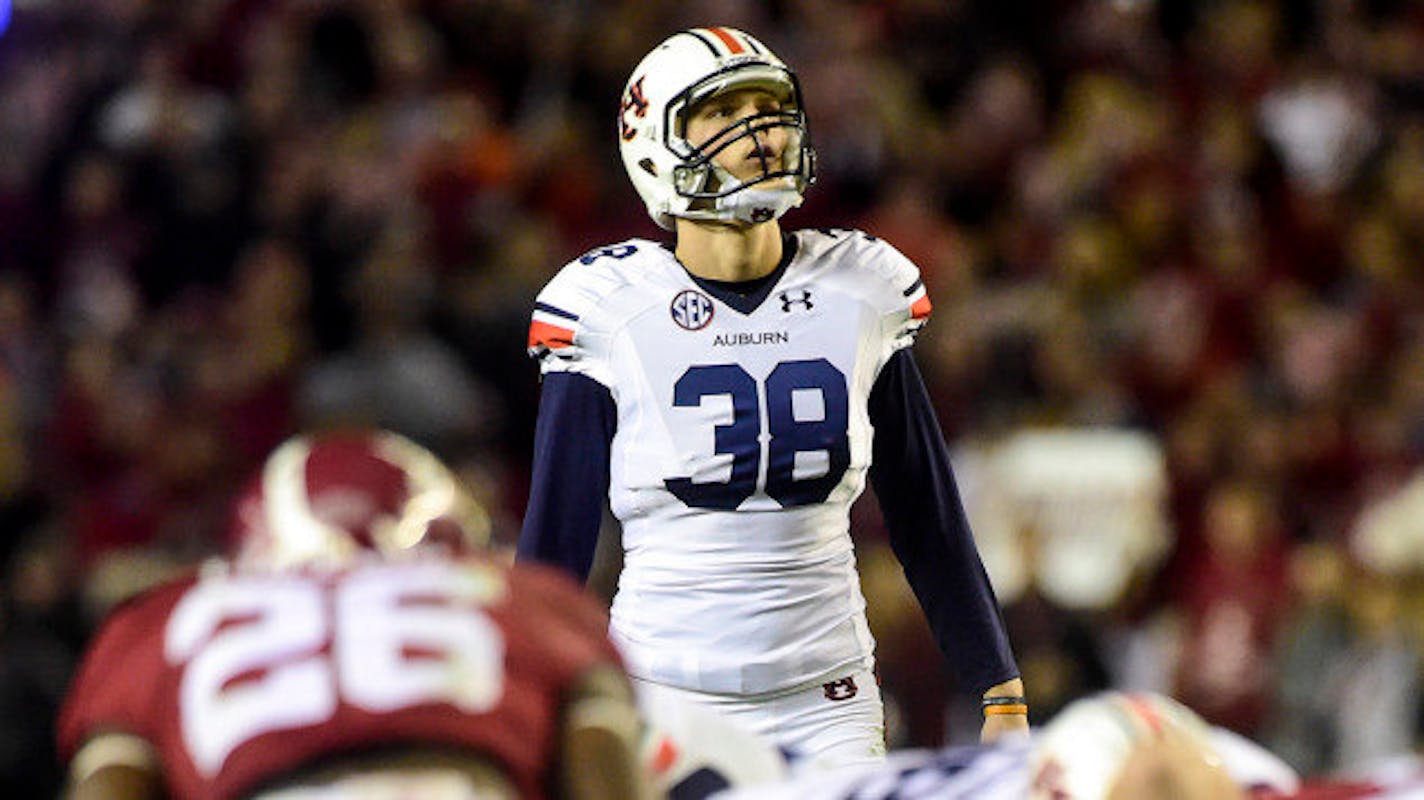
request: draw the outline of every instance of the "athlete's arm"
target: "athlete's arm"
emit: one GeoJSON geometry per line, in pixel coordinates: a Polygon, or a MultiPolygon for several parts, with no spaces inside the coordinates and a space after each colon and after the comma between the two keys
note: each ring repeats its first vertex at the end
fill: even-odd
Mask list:
{"type": "Polygon", "coordinates": [[[632,690],[622,672],[610,665],[599,665],[582,675],[563,711],[563,722],[560,745],[560,782],[564,797],[570,800],[643,800],[655,796],[651,774],[644,766],[641,750],[644,724],[635,703],[632,690]]]}
{"type": "MultiPolygon", "coordinates": [[[[1000,714],[990,714],[986,707],[980,734],[980,741],[985,743],[994,742],[1004,735],[1027,732],[1029,727],[1026,704],[1022,708],[1000,714]]],[[[1014,699],[1016,705],[1026,697],[1022,679],[1014,678],[993,686],[983,692],[983,699],[995,698],[1014,699]]],[[[1003,705],[995,708],[1003,709],[1003,705]]]]}
{"type": "Polygon", "coordinates": [[[870,479],[881,506],[892,545],[941,649],[965,686],[977,694],[1013,681],[1019,674],[996,599],[975,545],[951,467],[948,451],[926,387],[908,347],[894,353],[878,378],[869,398],[870,420],[875,430],[870,479]]]}
{"type": "Polygon", "coordinates": [[[94,737],[85,744],[71,761],[64,797],[68,800],[147,800],[163,797],[163,791],[155,754],[151,746],[141,738],[121,733],[107,733],[94,737]]]}
{"type": "Polygon", "coordinates": [[[591,567],[609,487],[609,465],[611,442],[616,428],[617,408],[608,389],[596,381],[580,374],[557,372],[544,376],[536,425],[530,495],[517,548],[517,559],[546,563],[566,570],[582,582],[587,579],[591,567]]]}

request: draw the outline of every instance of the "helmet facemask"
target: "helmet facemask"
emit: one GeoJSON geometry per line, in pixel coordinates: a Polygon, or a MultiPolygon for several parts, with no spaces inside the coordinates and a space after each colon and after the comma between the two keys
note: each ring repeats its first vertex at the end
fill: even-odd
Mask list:
{"type": "Polygon", "coordinates": [[[678,215],[692,219],[736,219],[750,224],[768,221],[799,205],[805,189],[815,181],[815,161],[802,105],[799,85],[793,73],[783,67],[753,62],[724,69],[682,90],[665,108],[664,145],[681,160],[672,173],[672,185],[677,195],[687,200],[687,210],[678,215]],[[764,89],[774,96],[781,106],[734,121],[696,146],[684,138],[693,115],[702,105],[727,92],[749,89],[764,89]],[[761,162],[760,172],[741,180],[715,161],[731,147],[745,144],[752,139],[761,162]],[[778,157],[773,160],[755,140],[767,132],[783,128],[787,138],[778,157]]]}

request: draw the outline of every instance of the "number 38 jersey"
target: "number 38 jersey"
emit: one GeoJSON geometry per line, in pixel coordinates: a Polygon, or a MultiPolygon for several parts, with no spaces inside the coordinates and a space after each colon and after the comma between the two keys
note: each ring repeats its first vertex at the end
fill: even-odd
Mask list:
{"type": "Polygon", "coordinates": [[[231,799],[333,756],[409,748],[478,753],[502,765],[523,796],[544,796],[546,771],[553,758],[561,696],[589,666],[619,662],[606,633],[606,614],[578,586],[550,570],[520,567],[511,571],[484,560],[428,560],[370,564],[342,572],[255,574],[221,570],[165,584],[116,609],[97,634],[72,685],[59,721],[60,754],[68,762],[90,737],[113,731],[138,736],[153,745],[171,797],[231,799]]]}
{"type": "Polygon", "coordinates": [[[545,374],[576,373],[604,386],[616,405],[616,427],[610,447],[609,504],[623,526],[624,565],[612,611],[612,631],[635,676],[702,692],[755,694],[796,687],[848,666],[870,666],[873,643],[865,619],[849,533],[849,508],[864,487],[873,439],[866,403],[877,376],[892,354],[909,345],[931,309],[914,265],[888,245],[859,231],[805,231],[786,237],[784,260],[775,274],[748,298],[694,280],[667,248],[638,239],[592,252],[565,267],[538,296],[529,343],[545,374]]]}

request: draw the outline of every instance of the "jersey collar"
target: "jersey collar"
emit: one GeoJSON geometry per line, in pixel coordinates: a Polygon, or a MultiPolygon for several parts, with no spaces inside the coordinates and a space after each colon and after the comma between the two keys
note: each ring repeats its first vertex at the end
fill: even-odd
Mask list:
{"type": "MultiPolygon", "coordinates": [[[[704,278],[694,275],[683,266],[684,272],[702,289],[729,307],[745,315],[753,313],[765,300],[784,274],[797,253],[798,245],[796,237],[790,233],[782,233],[783,254],[775,269],[765,276],[747,281],[722,281],[704,278]]],[[[672,245],[662,244],[670,252],[674,252],[672,245]]]]}

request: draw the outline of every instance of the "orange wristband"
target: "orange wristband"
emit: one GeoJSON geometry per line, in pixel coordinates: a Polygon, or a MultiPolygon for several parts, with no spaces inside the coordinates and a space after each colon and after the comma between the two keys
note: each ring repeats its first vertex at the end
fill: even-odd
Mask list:
{"type": "Polygon", "coordinates": [[[1029,707],[1025,704],[996,704],[994,705],[987,705],[982,708],[984,716],[1005,715],[1027,715],[1029,707]]]}

